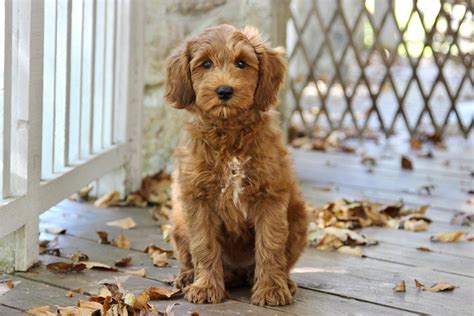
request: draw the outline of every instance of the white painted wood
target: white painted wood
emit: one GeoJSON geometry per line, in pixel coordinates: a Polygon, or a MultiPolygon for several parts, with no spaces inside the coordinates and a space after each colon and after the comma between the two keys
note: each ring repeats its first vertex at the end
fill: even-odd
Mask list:
{"type": "Polygon", "coordinates": [[[54,135],[54,115],[55,99],[56,47],[56,1],[46,1],[44,12],[45,16],[44,27],[44,52],[43,87],[43,110],[42,153],[42,168],[41,173],[42,179],[50,179],[53,175],[53,167],[54,161],[53,157],[54,135]]]}
{"type": "MultiPolygon", "coordinates": [[[[42,129],[41,121],[42,111],[43,47],[43,1],[31,1],[13,2],[12,26],[18,25],[13,38],[13,44],[17,47],[16,54],[12,54],[14,68],[12,70],[13,76],[12,84],[15,85],[12,107],[12,124],[13,130],[12,135],[12,194],[25,196],[39,186],[41,166],[40,162],[42,129]]],[[[14,248],[15,253],[14,268],[18,270],[25,270],[37,259],[38,225],[38,216],[27,216],[35,211],[34,204],[17,211],[9,217],[23,219],[19,227],[3,226],[9,222],[8,218],[2,221],[0,232],[8,234],[14,233],[9,246],[14,248]]]]}
{"type": "Polygon", "coordinates": [[[76,0],[72,2],[71,31],[71,47],[70,54],[71,58],[70,89],[69,110],[70,109],[68,118],[69,126],[69,133],[68,138],[69,142],[68,151],[68,158],[69,162],[74,162],[79,160],[79,154],[80,146],[79,142],[81,118],[81,94],[82,84],[81,80],[82,74],[82,41],[83,19],[83,10],[84,4],[82,0],[76,0]]]}
{"type": "Polygon", "coordinates": [[[95,55],[94,66],[94,84],[93,107],[92,143],[92,147],[93,153],[99,153],[103,148],[103,118],[104,104],[105,58],[105,35],[106,1],[96,1],[96,8],[95,33],[95,44],[94,51],[95,55]]]}
{"type": "Polygon", "coordinates": [[[127,40],[123,44],[125,45],[128,56],[128,68],[124,76],[127,81],[127,97],[125,99],[127,103],[127,130],[126,137],[129,147],[130,156],[125,167],[126,173],[126,191],[131,191],[139,188],[141,181],[142,140],[142,133],[143,119],[142,115],[143,101],[143,89],[144,85],[143,62],[144,58],[143,54],[144,42],[144,2],[126,0],[122,2],[123,8],[123,14],[129,22],[124,21],[127,26],[122,35],[127,40]]]}
{"type": "Polygon", "coordinates": [[[1,153],[2,157],[2,175],[0,200],[9,196],[10,190],[10,160],[11,118],[11,96],[12,54],[12,0],[5,0],[4,5],[2,8],[3,13],[4,37],[2,52],[3,52],[3,57],[0,62],[3,62],[3,81],[2,112],[1,121],[2,129],[1,133],[2,137],[1,141],[2,145],[2,149],[1,153]]]}
{"type": "Polygon", "coordinates": [[[124,35],[125,29],[129,26],[126,24],[125,9],[123,4],[123,0],[118,0],[116,7],[116,21],[115,52],[115,66],[114,91],[113,114],[113,142],[114,144],[126,141],[126,129],[123,127],[126,126],[126,105],[125,101],[127,88],[126,83],[122,80],[128,71],[128,57],[126,45],[127,42],[124,42],[124,35]]]}
{"type": "Polygon", "coordinates": [[[103,116],[102,121],[103,126],[102,143],[105,148],[112,144],[112,123],[113,125],[112,111],[114,99],[114,75],[115,53],[114,49],[115,41],[115,0],[109,0],[106,4],[106,21],[105,28],[106,26],[105,39],[105,57],[104,90],[104,95],[103,116]]]}
{"type": "Polygon", "coordinates": [[[123,194],[140,186],[140,176],[143,79],[143,2],[124,0],[107,2],[103,1],[84,0],[77,4],[66,0],[48,1],[44,11],[44,0],[28,0],[11,1],[11,79],[11,134],[9,139],[11,147],[11,159],[11,196],[0,201],[0,270],[17,269],[26,270],[37,259],[38,219],[39,214],[84,186],[103,176],[96,184],[104,191],[117,190],[123,194]],[[126,133],[115,133],[114,129],[121,129],[126,133]],[[55,36],[49,36],[48,30],[52,30],[55,36]],[[72,65],[77,59],[80,66],[72,65]],[[98,108],[105,112],[98,113],[98,108]]]}
{"type": "Polygon", "coordinates": [[[70,43],[71,11],[71,2],[67,0],[57,0],[56,37],[56,49],[55,96],[54,139],[54,148],[53,152],[54,160],[54,164],[53,173],[59,173],[64,169],[68,162],[68,146],[69,124],[68,120],[69,108],[70,80],[70,43]]]}
{"type": "Polygon", "coordinates": [[[82,53],[82,74],[81,89],[82,93],[80,129],[80,159],[84,160],[88,158],[92,151],[92,123],[93,119],[92,112],[92,108],[94,92],[94,50],[95,42],[94,38],[95,30],[95,1],[91,0],[84,0],[83,7],[83,27],[82,36],[83,40],[82,53]]]}
{"type": "Polygon", "coordinates": [[[0,223],[0,239],[21,228],[31,218],[37,216],[55,204],[68,197],[82,187],[90,183],[100,175],[106,174],[125,165],[128,158],[128,145],[122,144],[111,148],[98,155],[93,156],[90,160],[67,167],[65,172],[48,181],[44,182],[34,190],[30,191],[28,194],[15,199],[8,199],[1,202],[0,206],[3,219],[0,223]]]}

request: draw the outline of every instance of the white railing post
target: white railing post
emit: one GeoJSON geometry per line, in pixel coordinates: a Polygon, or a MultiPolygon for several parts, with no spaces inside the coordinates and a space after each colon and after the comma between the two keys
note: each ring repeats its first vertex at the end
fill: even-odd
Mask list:
{"type": "MultiPolygon", "coordinates": [[[[23,195],[36,190],[40,186],[41,164],[42,106],[43,58],[43,41],[44,5],[43,0],[25,0],[17,2],[13,1],[12,25],[18,27],[17,37],[12,41],[12,45],[17,54],[12,54],[14,68],[12,70],[13,77],[12,84],[13,101],[12,105],[11,146],[12,161],[11,170],[11,195],[23,195]]],[[[0,241],[0,270],[25,270],[38,259],[38,216],[36,211],[29,208],[22,208],[17,210],[15,217],[23,223],[21,227],[0,241]],[[14,260],[12,260],[11,253],[12,249],[14,254],[14,260]]],[[[0,225],[0,230],[9,229],[0,225]]],[[[30,205],[31,208],[39,207],[39,205],[30,205]]]]}
{"type": "Polygon", "coordinates": [[[126,0],[123,4],[129,8],[123,11],[129,14],[128,19],[129,27],[127,28],[127,37],[128,65],[127,86],[127,126],[126,133],[130,156],[125,167],[125,173],[126,179],[125,188],[128,192],[139,188],[141,180],[142,140],[142,135],[143,119],[142,115],[144,87],[143,55],[144,47],[144,0],[134,1],[126,0]]]}

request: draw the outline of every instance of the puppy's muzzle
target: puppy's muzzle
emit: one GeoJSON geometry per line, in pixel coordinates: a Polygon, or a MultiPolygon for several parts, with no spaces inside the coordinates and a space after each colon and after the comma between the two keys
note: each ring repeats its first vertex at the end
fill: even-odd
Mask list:
{"type": "Polygon", "coordinates": [[[219,86],[215,91],[219,98],[221,100],[225,101],[230,99],[233,95],[233,88],[229,86],[219,86]]]}

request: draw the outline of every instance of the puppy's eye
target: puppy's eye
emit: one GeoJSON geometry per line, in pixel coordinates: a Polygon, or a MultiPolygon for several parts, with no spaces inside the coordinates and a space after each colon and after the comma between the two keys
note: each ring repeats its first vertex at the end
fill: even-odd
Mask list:
{"type": "Polygon", "coordinates": [[[236,64],[237,67],[241,69],[245,68],[247,65],[243,60],[238,60],[236,64]]]}
{"type": "Polygon", "coordinates": [[[212,62],[210,60],[206,60],[202,63],[202,67],[206,69],[210,69],[212,66],[212,62]]]}

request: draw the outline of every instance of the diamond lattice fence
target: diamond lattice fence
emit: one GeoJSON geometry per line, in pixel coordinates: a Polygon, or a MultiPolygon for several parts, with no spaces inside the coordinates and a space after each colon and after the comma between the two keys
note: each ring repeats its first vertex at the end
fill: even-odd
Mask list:
{"type": "Polygon", "coordinates": [[[354,0],[290,0],[290,17],[287,27],[287,42],[289,58],[289,88],[287,101],[292,105],[290,124],[310,136],[327,135],[333,130],[347,129],[360,136],[375,130],[381,131],[387,136],[400,132],[407,132],[411,135],[421,130],[443,134],[449,131],[467,137],[474,126],[473,58],[474,46],[473,1],[417,0],[374,0],[370,1],[354,0]]]}

